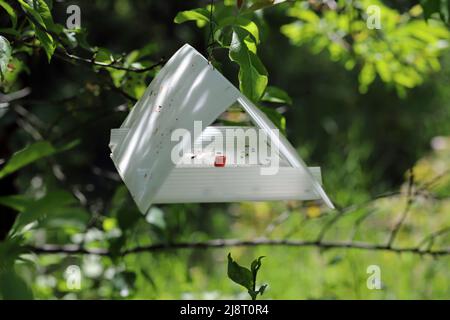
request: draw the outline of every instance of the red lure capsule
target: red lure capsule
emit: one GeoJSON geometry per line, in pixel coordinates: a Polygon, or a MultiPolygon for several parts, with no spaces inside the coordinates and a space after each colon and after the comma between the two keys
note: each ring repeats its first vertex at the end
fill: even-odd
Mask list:
{"type": "Polygon", "coordinates": [[[224,167],[226,162],[226,156],[216,156],[215,159],[214,166],[217,167],[224,167]]]}

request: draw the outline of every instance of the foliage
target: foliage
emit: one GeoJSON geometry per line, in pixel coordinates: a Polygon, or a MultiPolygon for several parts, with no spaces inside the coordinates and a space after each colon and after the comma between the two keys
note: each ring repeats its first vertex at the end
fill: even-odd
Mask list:
{"type": "Polygon", "coordinates": [[[175,18],[175,23],[180,23],[193,20],[197,21],[197,25],[201,27],[206,26],[201,22],[213,23],[216,27],[213,33],[213,40],[217,42],[221,47],[229,49],[229,58],[240,66],[239,73],[239,83],[241,91],[250,99],[256,103],[259,101],[266,88],[268,81],[268,75],[267,71],[257,55],[257,46],[260,41],[258,25],[249,18],[247,13],[243,12],[233,16],[232,12],[233,6],[219,6],[204,8],[181,12],[175,18]],[[216,17],[216,21],[210,21],[209,13],[212,9],[216,17]]]}
{"type": "Polygon", "coordinates": [[[154,69],[160,64],[150,61],[147,57],[155,51],[155,44],[149,44],[140,49],[134,50],[127,54],[114,54],[107,49],[87,44],[87,29],[67,29],[63,24],[55,23],[51,13],[52,1],[39,0],[37,1],[19,0],[20,8],[25,18],[24,23],[17,25],[17,9],[2,1],[2,6],[11,18],[11,28],[1,29],[16,45],[10,53],[9,42],[4,36],[0,38],[0,50],[5,52],[0,63],[2,78],[0,85],[6,92],[10,91],[20,72],[27,71],[22,66],[27,55],[31,56],[40,49],[44,50],[49,63],[54,55],[67,60],[72,60],[92,65],[94,71],[105,67],[109,72],[109,77],[105,80],[108,87],[119,92],[132,100],[137,99],[143,94],[148,76],[153,74],[154,69]],[[128,74],[127,71],[135,72],[137,74],[128,74]],[[76,55],[77,52],[84,56],[76,55]]]}
{"type": "Polygon", "coordinates": [[[422,10],[420,6],[415,6],[402,15],[386,6],[379,1],[359,0],[352,6],[347,6],[344,1],[340,1],[337,10],[328,10],[320,14],[316,12],[305,2],[299,3],[289,10],[289,15],[298,20],[282,27],[282,32],[296,45],[308,44],[314,53],[318,53],[324,50],[328,51],[332,60],[341,62],[349,70],[357,67],[359,74],[359,86],[360,92],[365,93],[378,75],[382,81],[396,89],[399,95],[404,96],[407,89],[415,87],[422,83],[426,75],[439,70],[440,66],[438,59],[442,52],[448,45],[449,31],[435,21],[431,20],[427,23],[420,16],[422,10]],[[370,29],[366,24],[367,16],[370,12],[369,7],[375,5],[380,8],[381,29],[370,29]]]}
{"type": "Polygon", "coordinates": [[[338,1],[335,8],[321,1],[227,0],[203,7],[204,1],[187,2],[102,0],[89,4],[82,3],[83,24],[81,29],[68,29],[65,25],[67,2],[44,0],[0,1],[0,231],[7,230],[0,241],[0,297],[4,299],[31,298],[49,299],[134,298],[243,298],[241,291],[224,276],[227,269],[229,278],[247,289],[252,299],[263,294],[267,286],[256,287],[257,274],[272,285],[263,298],[403,298],[448,298],[448,256],[436,258],[409,252],[398,254],[388,251],[400,247],[436,251],[448,247],[449,142],[450,124],[448,77],[450,68],[448,48],[448,1],[426,1],[404,7],[394,1],[338,1]],[[140,214],[108,157],[109,128],[117,127],[167,58],[185,41],[191,42],[280,128],[312,165],[322,164],[325,187],[345,214],[328,211],[318,203],[282,202],[223,204],[185,204],[152,206],[147,215],[140,214]],[[321,240],[340,243],[351,241],[384,244],[405,208],[411,188],[414,198],[392,247],[382,251],[359,251],[350,248],[328,249],[253,246],[233,249],[233,255],[239,262],[249,256],[257,256],[248,269],[241,266],[220,246],[220,239],[288,239],[315,242],[325,226],[331,226],[321,240]],[[374,292],[365,287],[366,265],[379,264],[383,269],[383,290],[374,292]],[[81,291],[68,287],[65,270],[72,265],[80,266],[83,275],[81,291]],[[366,28],[369,3],[381,6],[382,30],[366,28]],[[193,244],[185,250],[165,250],[176,244],[193,244]],[[412,166],[415,178],[411,187],[405,174],[412,166]],[[205,243],[213,244],[214,250],[197,249],[205,243]],[[269,256],[261,269],[261,257],[269,256]],[[391,94],[392,87],[403,99],[391,94]],[[148,246],[158,247],[146,254],[148,246]]]}
{"type": "Polygon", "coordinates": [[[428,19],[434,14],[438,12],[439,16],[444,22],[449,23],[450,2],[447,0],[434,1],[430,0],[421,0],[421,4],[423,8],[425,18],[428,19]]]}
{"type": "MultiPolygon", "coordinates": [[[[260,1],[256,1],[246,10],[241,6],[236,14],[234,11],[234,3],[227,3],[191,10],[178,13],[174,20],[175,23],[182,23],[188,21],[196,21],[198,27],[205,27],[207,23],[212,25],[212,42],[210,46],[216,45],[229,51],[230,60],[236,62],[239,66],[238,78],[240,91],[251,100],[257,104],[262,100],[278,103],[284,103],[290,99],[286,93],[284,93],[284,99],[271,99],[269,98],[274,91],[274,87],[271,87],[271,91],[267,93],[268,77],[268,73],[257,53],[257,47],[260,42],[260,32],[257,23],[253,21],[256,17],[254,11],[261,6],[269,6],[274,4],[273,1],[266,2],[260,1]],[[210,21],[211,12],[215,20],[210,21]],[[262,99],[264,95],[267,99],[262,99]]],[[[285,120],[278,114],[276,123],[280,129],[285,130],[285,120]]],[[[271,109],[261,108],[273,119],[273,113],[271,109]]],[[[283,90],[275,88],[279,92],[283,90]]]]}
{"type": "Polygon", "coordinates": [[[60,149],[56,149],[47,141],[38,141],[15,153],[11,158],[6,165],[4,165],[0,171],[0,179],[20,169],[25,166],[34,162],[40,159],[57,153],[63,151],[73,148],[78,142],[71,143],[64,147],[60,149]]]}
{"type": "Polygon", "coordinates": [[[249,295],[251,296],[252,300],[256,300],[258,294],[262,296],[267,286],[268,285],[263,285],[256,291],[256,281],[258,272],[261,266],[261,259],[265,257],[263,256],[256,259],[251,263],[251,267],[250,269],[240,266],[237,262],[233,260],[230,252],[228,255],[228,269],[227,273],[229,278],[236,283],[244,287],[248,290],[249,295]]]}

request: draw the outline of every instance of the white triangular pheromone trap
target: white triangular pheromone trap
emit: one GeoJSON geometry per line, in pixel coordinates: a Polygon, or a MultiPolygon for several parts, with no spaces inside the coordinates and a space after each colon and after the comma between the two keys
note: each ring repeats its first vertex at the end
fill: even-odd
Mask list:
{"type": "Polygon", "coordinates": [[[186,44],[174,54],[153,80],[142,97],[136,104],[119,129],[112,129],[110,145],[112,160],[141,212],[146,213],[152,203],[225,202],[277,200],[315,200],[322,199],[330,208],[334,208],[332,203],[321,186],[321,175],[320,168],[308,168],[284,136],[278,133],[275,125],[248,99],[219,72],[195,49],[186,44]],[[238,104],[249,116],[252,122],[261,134],[252,136],[260,148],[266,147],[274,160],[270,165],[260,159],[250,163],[245,162],[250,158],[257,158],[255,148],[248,145],[251,134],[247,127],[225,127],[211,126],[216,119],[230,107],[238,104]],[[236,140],[227,133],[233,131],[248,134],[243,143],[234,146],[236,140]],[[224,148],[219,148],[204,148],[205,142],[223,142],[224,148]],[[177,130],[192,139],[174,139],[174,134],[177,130]],[[201,121],[202,129],[198,130],[197,122],[201,121]],[[273,163],[277,164],[275,170],[271,170],[273,163]],[[191,150],[191,152],[179,153],[184,150],[191,150]]]}

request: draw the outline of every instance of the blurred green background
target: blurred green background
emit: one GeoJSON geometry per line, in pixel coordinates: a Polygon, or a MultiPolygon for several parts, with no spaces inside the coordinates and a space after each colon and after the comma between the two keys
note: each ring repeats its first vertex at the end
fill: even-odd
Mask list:
{"type": "MultiPolygon", "coordinates": [[[[262,299],[450,299],[450,259],[448,255],[436,257],[411,253],[348,249],[323,249],[312,247],[238,247],[234,248],[165,250],[120,256],[119,250],[155,243],[187,242],[223,238],[253,239],[260,237],[314,240],[322,228],[338,214],[315,202],[158,205],[146,217],[139,214],[117,174],[109,155],[109,132],[120,125],[133,103],[118,92],[104,86],[109,75],[95,67],[75,64],[53,57],[50,65],[43,51],[35,51],[23,60],[24,72],[1,90],[4,94],[31,87],[31,94],[9,106],[9,111],[0,117],[1,158],[5,159],[34,140],[44,138],[59,146],[79,139],[77,147],[26,167],[1,182],[2,196],[21,194],[36,199],[62,190],[75,194],[79,207],[49,207],[47,213],[31,230],[23,232],[18,248],[51,244],[83,244],[88,248],[107,248],[112,256],[68,254],[37,254],[25,252],[13,262],[14,277],[0,279],[1,296],[33,297],[39,299],[248,299],[247,292],[227,278],[227,255],[229,251],[240,264],[248,266],[255,257],[265,256],[257,281],[269,285],[262,299]],[[65,270],[73,264],[82,270],[81,290],[71,290],[67,286],[65,270]],[[369,290],[366,283],[370,264],[381,267],[382,290],[369,290]]],[[[377,75],[365,90],[360,63],[390,51],[383,47],[377,52],[362,53],[354,68],[346,68],[347,54],[331,54],[332,43],[325,43],[323,51],[317,49],[317,40],[337,26],[327,23],[326,12],[334,12],[320,1],[305,1],[323,22],[321,30],[290,37],[283,27],[298,20],[289,10],[298,4],[287,3],[258,11],[255,20],[259,26],[261,39],[257,52],[269,75],[269,84],[284,89],[293,100],[292,106],[269,106],[285,115],[287,137],[310,166],[321,166],[325,189],[336,204],[346,212],[326,233],[324,241],[356,241],[384,244],[407,203],[408,169],[414,168],[414,190],[419,190],[395,242],[397,247],[426,246],[436,250],[449,247],[450,200],[450,86],[450,51],[445,48],[436,55],[440,65],[439,70],[423,70],[420,81],[402,86],[377,75]],[[432,243],[422,241],[428,234],[444,230],[432,243]],[[391,196],[376,198],[380,195],[393,192],[391,196]]],[[[151,61],[168,58],[186,42],[207,55],[209,27],[200,28],[193,22],[175,24],[174,19],[178,12],[209,5],[209,1],[153,1],[97,0],[54,2],[52,11],[55,22],[65,24],[67,5],[76,3],[81,9],[81,22],[89,43],[119,54],[146,47],[151,61]]],[[[383,1],[397,16],[396,24],[408,18],[418,23],[416,34],[424,27],[440,31],[441,45],[446,44],[448,26],[437,18],[427,24],[416,1],[383,1]]],[[[227,78],[237,85],[237,65],[229,60],[227,49],[213,50],[215,61],[227,78]]],[[[137,98],[153,76],[151,72],[122,84],[122,89],[137,98]]],[[[14,257],[10,238],[0,245],[0,258],[14,257]]],[[[416,43],[400,38],[392,43],[420,50],[416,43]]],[[[337,1],[349,9],[368,3],[356,1],[337,1]]],[[[341,10],[333,21],[351,14],[350,10],[341,10]]],[[[8,16],[0,11],[0,23],[9,24],[8,16]]],[[[404,63],[420,70],[419,61],[404,63]]],[[[355,48],[359,40],[344,37],[355,48]]],[[[434,46],[437,39],[431,38],[426,46],[434,46]]],[[[3,220],[2,230],[7,230],[7,221],[3,220]]],[[[379,35],[383,44],[390,40],[379,35]]]]}

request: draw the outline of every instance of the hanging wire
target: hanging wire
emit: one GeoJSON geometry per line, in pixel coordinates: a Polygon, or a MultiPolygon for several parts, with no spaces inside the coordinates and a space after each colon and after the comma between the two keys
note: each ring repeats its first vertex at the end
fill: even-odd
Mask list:
{"type": "Polygon", "coordinates": [[[210,30],[209,35],[207,42],[207,49],[208,61],[211,63],[214,59],[213,55],[212,54],[213,50],[213,46],[215,43],[214,38],[215,28],[213,18],[214,20],[213,12],[214,4],[214,0],[211,0],[210,3],[209,22],[209,26],[210,30]]]}

